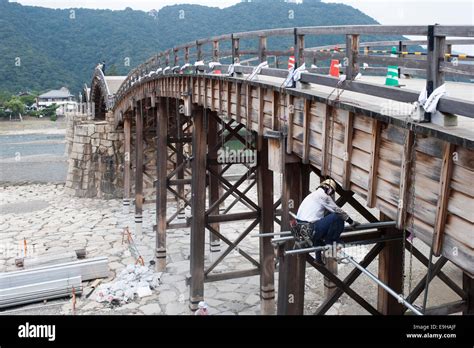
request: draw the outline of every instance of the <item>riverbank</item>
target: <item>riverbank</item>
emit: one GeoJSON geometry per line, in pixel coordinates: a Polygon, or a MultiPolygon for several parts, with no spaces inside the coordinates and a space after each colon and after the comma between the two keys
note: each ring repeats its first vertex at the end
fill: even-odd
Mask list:
{"type": "Polygon", "coordinates": [[[45,119],[25,118],[23,122],[0,121],[0,183],[5,184],[34,183],[64,183],[67,175],[67,158],[65,154],[65,145],[66,123],[64,117],[56,122],[45,119]]]}
{"type": "Polygon", "coordinates": [[[10,121],[7,119],[4,120],[0,119],[0,135],[29,134],[65,134],[66,128],[66,119],[63,117],[58,118],[58,120],[54,122],[47,118],[39,119],[38,118],[25,116],[21,122],[17,121],[10,121]]]}

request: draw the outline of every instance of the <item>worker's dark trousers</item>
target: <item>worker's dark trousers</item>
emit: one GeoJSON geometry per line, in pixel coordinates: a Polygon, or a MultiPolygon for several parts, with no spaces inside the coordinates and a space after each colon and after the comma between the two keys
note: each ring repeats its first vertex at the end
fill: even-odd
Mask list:
{"type": "MultiPolygon", "coordinates": [[[[334,214],[336,213],[332,213],[314,223],[312,239],[314,246],[322,246],[335,243],[340,243],[340,236],[344,230],[344,222],[340,215],[334,214]]],[[[321,261],[321,252],[317,252],[316,257],[317,261],[321,261]]]]}

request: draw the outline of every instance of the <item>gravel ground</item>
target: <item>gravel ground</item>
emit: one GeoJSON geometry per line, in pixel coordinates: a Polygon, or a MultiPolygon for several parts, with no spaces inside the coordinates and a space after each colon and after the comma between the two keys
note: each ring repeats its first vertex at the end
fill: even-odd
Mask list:
{"type": "MultiPolygon", "coordinates": [[[[63,185],[53,184],[30,184],[26,185],[12,185],[0,187],[0,242],[3,247],[0,256],[0,271],[12,271],[16,269],[14,261],[25,238],[35,254],[83,248],[87,248],[88,258],[106,255],[109,259],[110,275],[103,283],[113,281],[116,273],[135,262],[127,245],[122,243],[123,229],[129,225],[133,232],[133,213],[124,214],[120,199],[107,201],[71,198],[63,194],[63,185]]],[[[136,300],[126,305],[114,308],[96,302],[94,293],[88,298],[78,298],[76,315],[135,315],[168,314],[189,315],[188,302],[189,290],[185,281],[189,268],[189,229],[179,229],[168,232],[168,267],[162,278],[162,283],[152,296],[136,300]]],[[[205,284],[205,298],[210,307],[210,313],[214,315],[260,315],[259,296],[259,276],[205,284]]],[[[306,277],[305,314],[312,314],[324,298],[323,277],[309,266],[306,277]]],[[[34,304],[20,308],[11,309],[1,314],[72,314],[72,303],[68,298],[41,304],[34,304]]],[[[137,240],[137,245],[147,265],[153,258],[154,235],[152,228],[155,212],[153,205],[145,205],[143,237],[137,240]]],[[[456,295],[436,278],[430,289],[429,305],[435,305],[457,300],[456,295]]],[[[368,313],[344,294],[328,313],[332,315],[363,315],[368,313]]],[[[375,306],[377,287],[362,275],[353,285],[353,289],[375,306]]],[[[248,269],[250,264],[237,253],[231,252],[214,272],[248,269]]],[[[222,224],[221,231],[231,240],[237,238],[245,223],[222,224]]],[[[240,247],[254,257],[258,258],[258,239],[248,236],[240,247]]],[[[425,269],[416,259],[413,263],[412,281],[413,285],[425,275],[425,269]]],[[[443,270],[460,285],[461,271],[450,263],[443,270]]],[[[347,250],[359,260],[368,249],[361,247],[347,250]]],[[[353,268],[348,265],[339,265],[339,276],[344,278],[353,268]]],[[[209,247],[206,243],[206,265],[219,256],[209,253],[209,247]]],[[[416,245],[427,254],[427,247],[416,239],[416,245]]],[[[373,262],[368,270],[377,273],[377,262],[373,262]]],[[[176,204],[169,203],[169,214],[173,214],[176,204]]],[[[84,283],[85,292],[89,292],[91,283],[84,283]]],[[[407,254],[406,265],[408,274],[409,258],[407,254]]],[[[348,211],[356,218],[355,211],[348,211]]],[[[249,194],[255,196],[255,189],[249,194]]],[[[274,186],[278,192],[278,183],[274,186]]],[[[406,287],[410,284],[407,278],[406,287]]]]}

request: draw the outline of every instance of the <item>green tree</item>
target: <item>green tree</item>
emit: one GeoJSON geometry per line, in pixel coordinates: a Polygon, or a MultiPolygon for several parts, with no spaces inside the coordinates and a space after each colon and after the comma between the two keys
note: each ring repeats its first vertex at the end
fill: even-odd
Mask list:
{"type": "Polygon", "coordinates": [[[0,91],[0,106],[4,106],[6,102],[8,102],[11,98],[12,97],[11,93],[10,93],[6,91],[0,91]]]}
{"type": "Polygon", "coordinates": [[[60,107],[56,104],[52,104],[52,105],[45,107],[42,111],[45,117],[49,117],[51,120],[52,121],[56,121],[57,119],[56,110],[60,107]]]}
{"type": "Polygon", "coordinates": [[[25,105],[30,106],[36,102],[36,96],[34,95],[24,95],[26,96],[21,96],[20,99],[25,105]]]}
{"type": "Polygon", "coordinates": [[[6,108],[11,110],[13,115],[16,116],[17,116],[20,114],[24,113],[25,107],[24,103],[18,97],[14,96],[9,101],[5,103],[5,106],[6,108]]]}

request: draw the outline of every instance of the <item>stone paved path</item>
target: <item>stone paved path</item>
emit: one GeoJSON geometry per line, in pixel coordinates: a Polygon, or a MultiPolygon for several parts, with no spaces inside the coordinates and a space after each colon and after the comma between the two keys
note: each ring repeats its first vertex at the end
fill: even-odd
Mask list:
{"type": "MultiPolygon", "coordinates": [[[[122,202],[118,200],[97,200],[72,198],[65,195],[63,185],[42,185],[5,186],[0,188],[0,272],[16,270],[15,261],[25,238],[28,242],[28,252],[40,253],[87,248],[87,257],[105,256],[109,258],[110,276],[103,283],[113,281],[115,274],[134,262],[127,245],[122,243],[123,228],[129,226],[133,230],[133,214],[123,214],[122,202]]],[[[139,299],[121,307],[111,308],[95,301],[94,293],[88,298],[78,298],[76,315],[163,315],[190,315],[188,304],[189,289],[184,281],[189,271],[189,229],[181,229],[168,232],[168,269],[162,276],[162,283],[152,296],[139,299]]],[[[259,292],[259,276],[205,284],[205,300],[210,305],[209,312],[214,315],[260,315],[259,292]]],[[[72,306],[70,298],[8,310],[5,314],[72,314],[72,306]]],[[[305,313],[311,315],[323,299],[324,290],[322,276],[308,267],[306,284],[305,313]]],[[[143,237],[137,241],[138,247],[147,265],[153,259],[154,235],[152,228],[155,213],[153,205],[145,205],[143,237]]],[[[364,310],[344,295],[327,314],[367,314],[364,310]]],[[[237,253],[232,252],[215,271],[219,272],[249,268],[250,264],[237,253]]],[[[353,288],[376,306],[376,286],[363,278],[359,278],[353,288]]],[[[432,291],[432,303],[453,301],[457,298],[436,279],[436,290],[432,291]]],[[[258,238],[247,237],[241,247],[258,260],[258,238]]],[[[221,226],[224,234],[232,241],[242,229],[241,223],[230,223],[221,226]]],[[[425,269],[416,261],[413,279],[419,279],[424,275],[425,269]]],[[[342,278],[352,270],[351,266],[340,266],[339,274],[342,278]]],[[[459,270],[450,264],[446,271],[459,279],[459,270]]],[[[206,252],[206,264],[219,257],[206,252]]],[[[85,293],[89,292],[91,283],[84,283],[85,293]]],[[[377,272],[376,261],[369,269],[373,272],[377,272]]],[[[352,249],[354,253],[367,251],[352,249]]],[[[171,203],[170,214],[174,208],[171,203]]]]}

